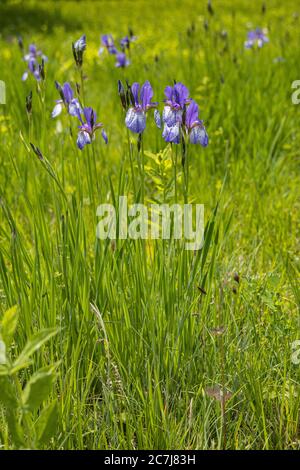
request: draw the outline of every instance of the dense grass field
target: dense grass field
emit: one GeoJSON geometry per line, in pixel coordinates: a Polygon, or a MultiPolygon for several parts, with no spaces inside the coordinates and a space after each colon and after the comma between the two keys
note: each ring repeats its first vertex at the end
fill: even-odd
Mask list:
{"type": "Polygon", "coordinates": [[[205,0],[140,1],[9,1],[0,3],[0,78],[6,85],[6,104],[0,104],[0,391],[0,449],[300,449],[300,365],[292,357],[294,341],[300,340],[299,303],[299,186],[300,105],[292,104],[292,83],[300,78],[300,9],[297,0],[275,1],[214,0],[210,9],[205,0]],[[118,206],[118,196],[127,195],[130,202],[159,203],[202,203],[205,208],[205,242],[201,250],[186,251],[182,240],[99,240],[96,236],[98,204],[107,203],[118,206]],[[150,109],[142,141],[125,126],[125,115],[118,93],[118,80],[129,83],[150,81],[158,107],[162,112],[165,86],[183,82],[198,105],[209,137],[208,147],[190,144],[182,167],[182,146],[165,142],[150,109]],[[106,146],[98,130],[92,144],[79,151],[76,142],[79,121],[64,110],[57,118],[50,117],[56,100],[61,99],[54,83],[69,82],[83,105],[93,107],[109,138],[106,146]],[[105,50],[99,57],[100,35],[111,33],[116,42],[131,30],[137,38],[130,46],[130,66],[117,68],[114,56],[105,50]],[[21,81],[27,66],[17,40],[21,35],[25,53],[33,43],[47,56],[44,80],[37,81],[32,75],[21,81]],[[268,29],[269,42],[260,48],[244,49],[247,33],[257,27],[268,29]],[[71,44],[85,33],[87,45],[81,69],[75,66],[71,44]],[[190,186],[186,194],[186,175],[190,186]]]}

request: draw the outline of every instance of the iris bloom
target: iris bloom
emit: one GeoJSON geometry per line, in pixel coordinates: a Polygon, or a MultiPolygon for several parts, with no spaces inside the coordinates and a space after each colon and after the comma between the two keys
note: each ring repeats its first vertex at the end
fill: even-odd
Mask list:
{"type": "Polygon", "coordinates": [[[185,119],[184,128],[186,133],[189,137],[190,143],[195,144],[200,144],[205,147],[208,145],[208,136],[205,128],[203,124],[203,121],[199,120],[199,111],[198,106],[195,101],[191,100],[191,101],[187,108],[185,119]]]}
{"type": "Polygon", "coordinates": [[[23,73],[22,78],[23,81],[27,80],[28,77],[30,73],[35,77],[37,81],[40,81],[41,80],[41,76],[40,69],[39,65],[35,58],[30,58],[27,63],[28,67],[28,69],[23,73]]]}
{"type": "Polygon", "coordinates": [[[127,58],[126,54],[122,52],[118,52],[116,55],[116,59],[117,59],[116,63],[116,67],[120,67],[123,68],[129,65],[130,63],[130,62],[127,58]]]}
{"type": "Polygon", "coordinates": [[[265,31],[259,28],[256,29],[256,30],[248,32],[247,39],[244,44],[246,49],[249,49],[257,45],[258,48],[261,48],[264,44],[269,42],[269,38],[267,36],[265,31]]]}
{"type": "Polygon", "coordinates": [[[122,50],[128,49],[130,48],[130,44],[136,40],[137,39],[136,36],[132,35],[129,36],[127,35],[121,39],[120,42],[120,43],[122,50]]]}
{"type": "Polygon", "coordinates": [[[73,57],[74,55],[75,62],[78,67],[81,67],[83,63],[83,53],[86,49],[86,35],[82,35],[75,43],[72,43],[73,57]]]}
{"type": "Polygon", "coordinates": [[[112,35],[110,35],[106,34],[101,36],[101,41],[103,48],[102,46],[99,50],[99,54],[103,54],[102,53],[105,47],[110,54],[117,54],[118,51],[117,50],[114,44],[114,41],[112,35]]]}
{"type": "Polygon", "coordinates": [[[73,90],[68,82],[64,83],[62,87],[58,82],[55,82],[56,87],[60,93],[61,99],[56,101],[56,104],[51,114],[52,118],[57,117],[62,111],[64,105],[71,116],[77,117],[83,112],[80,105],[78,99],[74,98],[73,90]]]}
{"type": "Polygon", "coordinates": [[[139,93],[140,84],[136,82],[132,84],[131,89],[131,94],[132,106],[128,109],[125,120],[125,123],[128,129],[135,133],[141,134],[145,130],[146,126],[146,114],[149,109],[156,107],[158,103],[152,103],[153,91],[149,81],[146,81],[142,86],[139,93]]]}
{"type": "MultiPolygon", "coordinates": [[[[103,123],[97,123],[97,116],[94,110],[90,107],[85,107],[83,110],[84,121],[82,117],[78,112],[78,117],[81,123],[79,127],[79,131],[77,141],[77,145],[80,150],[82,150],[86,144],[90,144],[95,138],[95,131],[100,128],[103,127],[103,123]]],[[[106,144],[108,141],[107,135],[104,130],[102,130],[102,136],[106,144]]]]}
{"type": "Polygon", "coordinates": [[[168,85],[165,89],[165,97],[166,95],[165,106],[163,112],[163,123],[164,121],[163,137],[167,142],[180,143],[180,129],[182,121],[183,113],[186,104],[189,104],[191,100],[189,98],[189,92],[187,88],[181,83],[177,83],[172,87],[168,85]]]}
{"type": "Polygon", "coordinates": [[[45,63],[48,59],[47,56],[44,55],[41,50],[38,50],[36,46],[34,44],[30,44],[32,45],[29,45],[28,53],[24,55],[24,59],[27,63],[31,60],[33,59],[37,60],[39,57],[45,61],[45,63]]]}

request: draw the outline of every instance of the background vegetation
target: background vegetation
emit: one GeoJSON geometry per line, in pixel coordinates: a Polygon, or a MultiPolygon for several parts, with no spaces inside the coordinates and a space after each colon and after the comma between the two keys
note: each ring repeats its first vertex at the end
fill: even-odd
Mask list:
{"type": "MultiPolygon", "coordinates": [[[[6,83],[8,104],[0,106],[0,312],[2,339],[6,346],[6,364],[0,366],[0,448],[101,449],[299,449],[299,391],[300,367],[291,362],[291,343],[299,337],[299,142],[299,107],[291,103],[291,83],[299,77],[299,6],[297,0],[258,2],[220,0],[212,3],[213,13],[208,11],[206,1],[176,0],[162,2],[152,1],[122,1],[0,2],[0,79],[6,83]],[[193,146],[190,150],[190,202],[205,203],[206,232],[204,248],[195,254],[184,250],[181,243],[134,241],[101,242],[96,240],[96,206],[126,193],[131,201],[140,200],[138,159],[135,135],[128,136],[117,91],[117,79],[152,83],[155,102],[164,100],[164,88],[175,80],[184,82],[199,105],[210,140],[208,148],[193,146]],[[76,149],[76,122],[64,113],[54,121],[50,115],[58,95],[53,81],[78,83],[70,43],[87,33],[87,48],[84,58],[85,105],[93,106],[108,133],[109,144],[105,147],[100,136],[82,152],[76,149]],[[115,67],[114,57],[104,54],[99,58],[100,34],[111,33],[117,39],[125,35],[130,27],[138,38],[130,52],[131,66],[122,70],[115,67]],[[16,39],[21,34],[26,49],[33,41],[48,57],[45,83],[38,86],[32,76],[24,83],[20,80],[26,68],[16,39]],[[270,42],[260,50],[244,50],[247,31],[256,27],[268,27],[270,42]],[[25,97],[33,90],[32,118],[26,114],[25,97]],[[45,159],[40,161],[30,148],[30,142],[39,147],[45,159]],[[131,154],[138,187],[134,190],[130,161],[131,154]]],[[[149,115],[143,144],[145,164],[145,202],[174,202],[174,157],[178,157],[176,181],[181,182],[180,150],[167,146],[149,115]]]]}

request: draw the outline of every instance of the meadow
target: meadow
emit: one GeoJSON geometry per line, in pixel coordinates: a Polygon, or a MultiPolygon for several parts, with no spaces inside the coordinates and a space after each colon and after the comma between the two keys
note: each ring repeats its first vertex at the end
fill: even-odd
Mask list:
{"type": "MultiPolygon", "coordinates": [[[[292,104],[292,83],[300,78],[300,10],[297,0],[254,2],[240,0],[194,1],[33,1],[6,0],[0,3],[0,80],[6,84],[6,103],[0,106],[0,449],[300,449],[300,361],[292,359],[293,347],[300,338],[299,307],[299,184],[300,105],[292,104]],[[183,240],[97,239],[97,205],[110,202],[118,209],[118,197],[126,194],[130,203],[167,204],[187,202],[205,204],[205,243],[200,250],[185,250],[183,240]],[[155,122],[153,109],[147,110],[146,127],[142,133],[134,133],[124,124],[133,91],[127,84],[149,82],[162,120],[166,87],[181,83],[188,88],[190,97],[198,104],[208,138],[208,146],[191,143],[182,135],[179,144],[167,142],[155,122]],[[63,98],[61,84],[69,83],[80,106],[92,107],[104,127],[94,132],[94,140],[80,149],[76,143],[80,120],[68,113],[68,103],[63,102],[61,114],[51,117],[56,101],[63,98]],[[99,54],[101,35],[111,34],[116,45],[129,34],[130,49],[124,48],[129,65],[116,68],[116,57],[108,46],[99,54]],[[32,43],[48,57],[42,67],[22,81],[28,65],[24,57],[32,43]],[[270,41],[246,49],[247,33],[261,27],[270,41]],[[76,65],[71,45],[86,34],[86,49],[78,52],[76,65]]],[[[184,117],[190,104],[184,104],[184,117]]]]}

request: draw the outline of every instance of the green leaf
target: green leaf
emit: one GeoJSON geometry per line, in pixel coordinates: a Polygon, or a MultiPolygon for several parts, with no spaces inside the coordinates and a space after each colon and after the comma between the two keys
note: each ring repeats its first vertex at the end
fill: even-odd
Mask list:
{"type": "Polygon", "coordinates": [[[0,366],[5,364],[7,363],[6,352],[6,346],[4,342],[0,339],[0,366]]]}
{"type": "Polygon", "coordinates": [[[44,368],[33,374],[27,383],[24,390],[22,394],[22,400],[25,408],[31,411],[33,411],[38,408],[45,399],[47,399],[52,389],[53,383],[55,379],[55,375],[53,367],[49,368],[44,368]]]}
{"type": "Polygon", "coordinates": [[[0,402],[6,407],[11,408],[15,408],[17,405],[17,400],[15,388],[9,376],[0,375],[0,402]]]}
{"type": "Polygon", "coordinates": [[[1,335],[3,340],[7,347],[9,346],[14,334],[17,324],[18,320],[18,316],[17,307],[16,305],[5,312],[1,324],[1,335]]]}
{"type": "Polygon", "coordinates": [[[48,406],[43,410],[36,424],[37,426],[37,433],[38,445],[40,446],[47,443],[54,434],[56,430],[58,421],[58,409],[57,402],[55,401],[48,406]]]}
{"type": "Polygon", "coordinates": [[[58,328],[49,328],[39,332],[30,340],[28,342],[19,356],[14,363],[12,373],[14,373],[16,368],[17,370],[27,363],[30,356],[35,352],[40,349],[42,345],[46,342],[52,337],[58,333],[58,328]]]}

